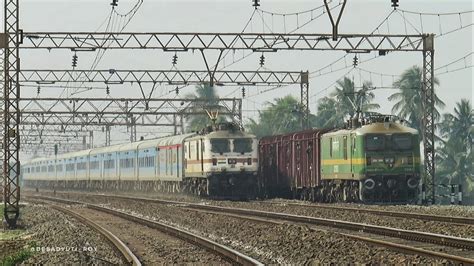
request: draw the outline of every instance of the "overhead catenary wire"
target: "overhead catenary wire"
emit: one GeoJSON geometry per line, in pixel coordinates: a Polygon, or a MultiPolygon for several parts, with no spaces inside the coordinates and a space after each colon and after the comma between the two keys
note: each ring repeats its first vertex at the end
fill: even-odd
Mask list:
{"type": "MultiPolygon", "coordinates": [[[[321,5],[310,9],[305,10],[296,12],[291,12],[285,13],[273,12],[265,10],[261,8],[257,8],[260,12],[271,15],[280,16],[303,15],[301,14],[309,13],[313,12],[319,9],[324,9],[325,7],[325,5],[321,5]]],[[[331,0],[327,2],[330,3],[333,1],[331,0]]]]}
{"type": "Polygon", "coordinates": [[[471,52],[467,54],[446,64],[435,68],[434,70],[436,71],[440,69],[445,68],[456,63],[464,60],[465,62],[466,58],[467,58],[473,55],[474,53],[474,52],[471,52]]]}
{"type": "MultiPolygon", "coordinates": [[[[348,73],[352,72],[353,66],[351,65],[349,66],[345,60],[345,66],[333,70],[333,66],[339,62],[347,58],[348,54],[346,54],[332,62],[316,70],[309,72],[310,75],[310,79],[326,75],[333,73],[350,68],[351,69],[348,73]],[[329,71],[323,72],[327,69],[331,69],[329,71]]],[[[380,22],[370,34],[374,34],[382,25],[388,21],[395,11],[396,10],[391,10],[387,16],[380,22]]],[[[275,86],[273,87],[248,96],[247,98],[265,93],[271,91],[281,88],[288,87],[290,85],[286,85],[282,86],[275,86]]],[[[376,56],[366,60],[360,61],[359,64],[366,63],[381,56],[376,56]]],[[[313,94],[310,99],[319,94],[319,91],[317,94],[313,94]]],[[[338,81],[336,80],[332,85],[333,85],[338,81]]],[[[325,91],[329,88],[327,88],[322,91],[325,91]]]]}
{"type": "MultiPolygon", "coordinates": [[[[143,3],[143,0],[137,0],[136,4],[125,14],[123,15],[119,13],[113,7],[108,16],[106,28],[104,33],[111,32],[122,32],[132,20],[139,10],[143,3]]],[[[106,53],[108,49],[101,49],[103,50],[98,50],[96,54],[92,64],[89,70],[92,71],[96,69],[106,53]]],[[[79,94],[88,90],[83,90],[81,91],[75,91],[74,94],[79,94]]],[[[82,81],[80,86],[83,86],[86,81],[82,81]]],[[[109,45],[109,47],[112,43],[112,40],[109,45]]]]}
{"type": "Polygon", "coordinates": [[[426,16],[446,16],[459,15],[463,14],[474,13],[474,10],[469,10],[454,12],[442,12],[436,13],[424,12],[420,12],[416,11],[408,10],[397,8],[398,11],[404,12],[406,13],[419,15],[426,16]]]}

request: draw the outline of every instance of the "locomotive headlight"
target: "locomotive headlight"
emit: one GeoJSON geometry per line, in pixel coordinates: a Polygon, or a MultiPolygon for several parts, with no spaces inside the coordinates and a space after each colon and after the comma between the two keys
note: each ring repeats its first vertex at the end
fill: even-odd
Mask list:
{"type": "Polygon", "coordinates": [[[369,190],[370,190],[374,189],[375,185],[375,181],[372,179],[368,179],[364,181],[364,187],[369,190]]]}
{"type": "Polygon", "coordinates": [[[416,188],[417,187],[419,183],[419,179],[412,177],[408,179],[407,182],[407,186],[412,189],[416,188]]]}

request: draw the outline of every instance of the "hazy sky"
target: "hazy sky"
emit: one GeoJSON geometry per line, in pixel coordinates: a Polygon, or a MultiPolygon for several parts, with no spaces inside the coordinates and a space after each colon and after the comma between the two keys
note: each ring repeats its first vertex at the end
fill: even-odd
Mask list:
{"type": "MultiPolygon", "coordinates": [[[[457,14],[446,16],[412,14],[407,12],[398,11],[392,13],[375,33],[414,34],[421,32],[436,34],[435,45],[435,69],[463,57],[467,58],[445,68],[435,70],[441,85],[436,88],[439,97],[448,105],[443,112],[452,111],[456,102],[463,98],[473,100],[473,67],[452,72],[456,69],[472,65],[473,38],[472,13],[457,14]],[[450,33],[461,27],[465,29],[450,33]]],[[[391,87],[392,82],[406,69],[416,65],[422,66],[422,54],[418,52],[396,52],[379,58],[375,53],[359,55],[360,68],[351,68],[353,55],[342,52],[318,51],[279,51],[275,53],[266,53],[265,68],[270,70],[309,71],[321,70],[321,74],[315,73],[310,78],[311,111],[315,114],[318,99],[328,95],[333,90],[335,82],[346,74],[359,86],[362,81],[371,81],[375,87],[391,87]],[[339,59],[339,61],[324,69],[324,67],[339,59]],[[377,73],[388,74],[383,76],[377,73]]],[[[241,32],[254,11],[250,0],[220,1],[156,1],[144,0],[143,4],[124,31],[129,32],[241,32]]],[[[21,0],[21,27],[25,32],[40,31],[104,31],[107,23],[103,23],[110,13],[110,0],[78,1],[57,1],[21,0]]],[[[255,12],[245,32],[290,32],[301,26],[296,32],[317,33],[331,33],[329,18],[319,9],[296,16],[288,14],[320,7],[324,1],[279,1],[261,0],[261,10],[277,13],[288,13],[284,16],[255,12]],[[311,15],[318,18],[303,26],[307,22],[311,20],[311,15]]],[[[339,33],[371,33],[392,11],[389,0],[358,0],[348,2],[340,23],[339,33]]],[[[97,69],[170,69],[173,53],[156,50],[107,51],[97,69]]],[[[22,50],[22,68],[49,69],[71,69],[71,51],[22,50]]],[[[247,96],[244,100],[244,120],[255,116],[265,102],[290,94],[300,98],[299,85],[271,89],[267,87],[247,87],[247,96]]],[[[460,12],[474,9],[471,0],[458,1],[444,0],[400,1],[400,10],[433,13],[460,12]]],[[[206,69],[199,53],[178,53],[178,69],[206,69]]],[[[241,61],[225,68],[237,70],[257,70],[261,53],[255,53],[241,61]]],[[[392,105],[386,98],[395,91],[388,88],[374,91],[382,112],[390,113],[392,105]]],[[[125,85],[111,88],[111,97],[140,97],[137,88],[125,85]]],[[[78,69],[89,69],[95,53],[79,53],[78,69]]],[[[241,87],[218,87],[219,96],[241,97],[241,87]]],[[[153,96],[158,97],[175,97],[174,93],[168,94],[175,87],[161,86],[153,96]]],[[[137,1],[119,0],[118,13],[126,13],[137,1]]],[[[105,97],[105,90],[93,90],[74,96],[79,97],[105,97]]],[[[62,88],[42,89],[42,96],[57,96],[61,94],[62,88]]],[[[242,57],[242,52],[230,53],[225,59],[225,66],[242,57]]],[[[123,129],[118,129],[112,140],[118,142],[128,138],[123,129]]],[[[36,88],[22,90],[22,96],[36,96],[36,88]]],[[[125,22],[117,17],[113,22],[116,30],[125,22]]],[[[180,96],[194,91],[194,86],[182,89],[180,96]]],[[[212,61],[216,61],[216,52],[207,52],[212,61]]],[[[337,5],[338,1],[332,1],[332,5],[337,5]]],[[[224,61],[219,66],[224,68],[224,61]]],[[[168,132],[172,129],[162,129],[168,132]]]]}

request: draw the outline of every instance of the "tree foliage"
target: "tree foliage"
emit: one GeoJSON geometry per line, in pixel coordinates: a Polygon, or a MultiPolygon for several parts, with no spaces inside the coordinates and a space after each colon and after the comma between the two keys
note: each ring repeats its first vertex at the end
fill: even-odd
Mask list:
{"type": "MultiPolygon", "coordinates": [[[[422,85],[423,79],[422,77],[423,73],[421,68],[417,66],[413,66],[402,73],[399,79],[393,83],[394,87],[400,90],[388,97],[388,101],[394,101],[395,103],[391,112],[408,121],[410,127],[414,128],[421,132],[421,124],[423,112],[422,111],[422,85]]],[[[434,96],[435,102],[434,116],[436,122],[440,119],[440,114],[437,108],[444,108],[445,104],[436,95],[434,96]]],[[[438,80],[434,78],[434,84],[439,84],[438,80]]]]}
{"type": "MultiPolygon", "coordinates": [[[[290,95],[280,98],[276,98],[274,103],[268,102],[266,103],[266,107],[263,111],[259,111],[259,116],[258,120],[250,119],[246,126],[247,129],[258,137],[281,134],[297,131],[302,129],[301,119],[302,117],[302,107],[299,101],[290,95]]],[[[310,115],[310,125],[314,120],[314,116],[310,115]]]]}
{"type": "Polygon", "coordinates": [[[375,97],[374,93],[370,91],[372,84],[369,82],[364,82],[362,87],[360,90],[356,90],[355,86],[353,81],[346,77],[343,79],[338,81],[334,91],[330,95],[330,97],[324,97],[318,101],[318,107],[316,117],[316,126],[322,128],[326,128],[342,126],[344,123],[345,118],[350,118],[354,117],[358,110],[364,112],[372,111],[381,107],[377,104],[372,102],[375,97]]]}
{"type": "MultiPolygon", "coordinates": [[[[219,99],[214,87],[211,87],[209,83],[204,83],[196,86],[196,90],[195,94],[189,94],[184,97],[191,99],[199,99],[204,100],[204,104],[201,102],[196,102],[191,105],[187,111],[187,113],[199,112],[208,111],[218,111],[223,108],[218,105],[219,99]]],[[[207,114],[188,114],[185,116],[186,124],[186,132],[192,132],[200,130],[213,122],[207,114]]],[[[218,116],[217,122],[222,122],[226,120],[223,116],[218,116]]]]}
{"type": "Polygon", "coordinates": [[[439,130],[441,138],[437,150],[436,161],[437,159],[437,174],[442,178],[440,181],[446,184],[462,184],[465,192],[472,193],[474,190],[474,167],[473,169],[474,154],[472,150],[474,131],[474,112],[471,103],[464,99],[457,103],[454,109],[454,114],[445,113],[439,126],[439,130]]]}

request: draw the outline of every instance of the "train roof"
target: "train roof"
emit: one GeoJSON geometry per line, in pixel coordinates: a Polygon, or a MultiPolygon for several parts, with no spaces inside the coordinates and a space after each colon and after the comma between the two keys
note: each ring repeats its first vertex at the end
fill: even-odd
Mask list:
{"type": "Polygon", "coordinates": [[[415,135],[419,134],[417,130],[403,125],[399,123],[393,122],[389,122],[385,123],[381,122],[376,122],[378,123],[373,123],[361,126],[360,128],[352,129],[343,129],[330,132],[326,133],[325,136],[329,136],[338,135],[342,133],[356,133],[357,135],[374,134],[384,134],[405,133],[409,133],[415,135]]]}
{"type": "Polygon", "coordinates": [[[36,158],[25,162],[24,164],[28,164],[57,159],[55,160],[67,159],[77,157],[107,153],[111,153],[130,150],[133,149],[140,149],[153,147],[160,146],[168,146],[173,145],[180,144],[187,138],[196,135],[195,133],[189,133],[187,134],[161,137],[153,139],[140,141],[131,143],[127,143],[117,144],[110,146],[84,150],[75,152],[71,152],[57,155],[55,159],[53,155],[52,157],[46,157],[36,158]]]}
{"type": "Polygon", "coordinates": [[[367,125],[362,126],[361,128],[356,130],[356,132],[361,134],[374,133],[390,134],[391,133],[402,133],[400,132],[410,133],[415,135],[418,134],[418,130],[403,125],[399,123],[392,122],[389,122],[385,123],[375,123],[367,125]]]}
{"type": "Polygon", "coordinates": [[[233,131],[227,130],[217,130],[219,131],[214,131],[207,134],[204,136],[211,138],[229,138],[242,137],[251,138],[255,137],[254,135],[238,130],[233,131]]]}

